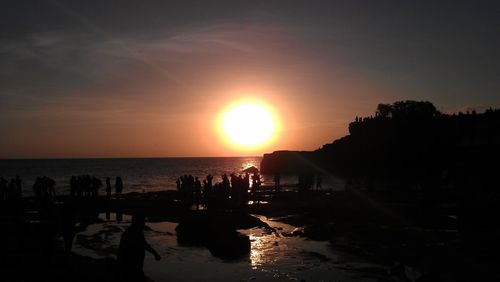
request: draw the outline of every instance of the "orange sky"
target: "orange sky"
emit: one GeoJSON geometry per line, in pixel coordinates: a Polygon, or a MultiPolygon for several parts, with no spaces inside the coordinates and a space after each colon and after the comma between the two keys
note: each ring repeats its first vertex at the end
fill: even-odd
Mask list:
{"type": "Polygon", "coordinates": [[[160,2],[139,8],[125,0],[119,10],[104,0],[89,8],[83,2],[56,6],[40,3],[35,10],[21,4],[2,15],[3,25],[10,27],[0,41],[0,158],[131,157],[206,156],[260,155],[276,150],[313,150],[347,134],[347,126],[355,117],[373,114],[378,103],[391,103],[398,100],[430,100],[441,110],[500,105],[499,65],[492,58],[498,51],[498,37],[488,21],[499,21],[489,11],[455,5],[452,13],[449,6],[434,6],[432,14],[424,7],[409,7],[405,4],[365,9],[356,5],[339,5],[329,1],[316,5],[298,3],[249,5],[228,3],[196,8],[184,3],[174,7],[160,2]],[[281,131],[275,142],[254,150],[238,150],[226,144],[218,132],[215,122],[226,106],[244,98],[261,100],[273,107],[281,122],[281,131]],[[429,26],[418,20],[421,15],[429,16],[429,26]],[[464,36],[475,40],[464,41],[464,36]]]}
{"type": "MultiPolygon", "coordinates": [[[[358,114],[370,114],[377,102],[367,97],[366,104],[357,105],[349,102],[344,96],[370,95],[375,89],[353,83],[350,87],[344,84],[352,83],[344,78],[338,83],[332,83],[333,88],[317,89],[304,86],[311,83],[307,76],[288,79],[255,78],[228,71],[221,71],[213,78],[209,76],[203,79],[225,80],[211,87],[197,87],[189,91],[199,93],[196,99],[186,102],[182,101],[182,95],[174,100],[169,98],[168,88],[160,85],[145,89],[140,87],[105,91],[124,91],[116,97],[108,98],[99,92],[89,93],[82,100],[65,98],[42,104],[37,110],[18,117],[25,126],[13,130],[8,147],[13,152],[22,152],[21,157],[123,157],[190,156],[224,156],[257,155],[279,149],[302,150],[313,150],[347,133],[347,125],[354,117],[352,110],[358,108],[358,114]],[[218,131],[218,118],[229,105],[244,98],[261,100],[273,108],[279,120],[281,129],[274,143],[255,149],[239,150],[227,145],[225,138],[218,131]],[[332,93],[328,100],[319,99],[316,91],[323,93],[332,93]]],[[[9,156],[9,152],[3,151],[2,154],[9,156]]]]}
{"type": "Polygon", "coordinates": [[[309,50],[303,50],[301,42],[290,37],[284,29],[255,26],[238,26],[238,32],[233,31],[234,27],[216,26],[204,30],[200,40],[197,30],[189,31],[177,38],[151,45],[125,48],[121,44],[102,47],[93,53],[112,52],[113,56],[134,57],[129,67],[110,67],[109,78],[96,85],[73,86],[65,89],[63,94],[47,99],[34,99],[33,111],[13,112],[14,117],[21,126],[12,129],[1,155],[8,157],[124,157],[189,156],[223,156],[258,155],[280,149],[301,150],[313,150],[347,133],[347,125],[357,114],[368,114],[372,112],[381,96],[375,94],[383,88],[362,77],[358,77],[347,72],[333,62],[322,62],[309,50]],[[274,109],[280,121],[281,130],[274,143],[258,148],[241,150],[227,145],[224,138],[217,130],[216,120],[228,105],[245,98],[261,100],[274,109]],[[283,52],[287,46],[296,46],[283,52]],[[199,48],[200,44],[206,45],[205,49],[199,48]]]}

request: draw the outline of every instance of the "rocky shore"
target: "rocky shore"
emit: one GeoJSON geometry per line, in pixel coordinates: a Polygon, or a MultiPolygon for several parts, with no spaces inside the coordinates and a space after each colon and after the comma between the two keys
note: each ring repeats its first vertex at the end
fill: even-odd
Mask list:
{"type": "Polygon", "coordinates": [[[76,201],[68,197],[59,197],[54,202],[49,215],[42,215],[39,204],[32,198],[23,198],[14,209],[12,205],[3,205],[2,230],[2,265],[1,274],[5,281],[33,281],[36,276],[56,281],[106,281],[114,278],[114,263],[113,259],[97,260],[65,252],[61,236],[62,206],[71,203],[80,213],[78,225],[82,230],[88,225],[99,220],[97,215],[108,212],[130,214],[138,210],[144,211],[150,222],[178,222],[177,235],[179,244],[190,244],[206,246],[213,255],[230,258],[250,251],[250,242],[236,230],[257,227],[267,228],[279,236],[302,236],[311,240],[329,241],[331,248],[356,255],[381,264],[394,265],[394,275],[387,277],[406,277],[404,271],[405,267],[416,269],[422,274],[419,281],[470,281],[480,277],[499,277],[492,266],[497,260],[495,254],[499,250],[497,241],[493,240],[496,233],[484,233],[483,240],[472,243],[464,240],[455,217],[451,214],[447,215],[436,210],[430,211],[420,210],[410,203],[394,202],[387,196],[375,193],[310,191],[306,194],[290,191],[275,193],[261,193],[260,203],[250,204],[240,208],[213,211],[192,209],[179,202],[176,191],[149,193],[129,193],[118,199],[108,199],[101,197],[76,201]],[[250,214],[264,215],[276,221],[281,221],[297,227],[293,232],[281,232],[250,214]],[[239,246],[236,251],[226,246],[239,246]]]}

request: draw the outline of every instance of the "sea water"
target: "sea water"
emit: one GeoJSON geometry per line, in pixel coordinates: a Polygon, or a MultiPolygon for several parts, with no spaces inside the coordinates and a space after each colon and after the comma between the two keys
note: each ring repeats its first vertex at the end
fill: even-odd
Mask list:
{"type": "MultiPolygon", "coordinates": [[[[32,187],[37,177],[42,176],[50,177],[56,181],[56,194],[69,194],[70,177],[87,174],[101,179],[104,185],[106,177],[110,177],[113,188],[117,175],[123,179],[124,187],[124,193],[131,192],[150,192],[176,189],[176,181],[181,175],[190,174],[203,180],[209,174],[214,175],[214,183],[221,182],[221,174],[241,173],[245,169],[253,166],[259,168],[262,157],[208,157],[204,158],[120,158],[98,159],[22,159],[0,160],[0,176],[9,179],[18,175],[22,178],[23,195],[32,195],[32,187]]],[[[322,189],[344,190],[344,181],[333,175],[322,175],[322,189]]],[[[282,175],[281,184],[292,186],[298,182],[296,175],[282,175]]],[[[263,185],[274,185],[274,179],[272,175],[262,175],[263,185]]]]}
{"type": "MultiPolygon", "coordinates": [[[[178,245],[175,228],[178,224],[171,222],[165,222],[147,223],[148,228],[145,232],[146,239],[150,244],[163,258],[159,261],[155,261],[153,256],[147,252],[145,259],[144,268],[145,274],[152,280],[157,282],[164,281],[346,281],[376,282],[386,278],[387,266],[377,264],[337,250],[332,247],[329,242],[312,241],[302,237],[291,237],[281,235],[285,233],[291,233],[296,227],[273,219],[255,215],[275,229],[275,233],[258,227],[238,231],[249,236],[251,245],[250,254],[230,261],[224,260],[213,256],[207,248],[201,247],[178,245]]],[[[119,244],[121,234],[130,224],[130,216],[124,216],[123,221],[117,222],[112,213],[109,219],[101,214],[101,222],[89,226],[86,231],[79,233],[76,237],[73,251],[79,254],[96,258],[115,258],[119,244]]]]}

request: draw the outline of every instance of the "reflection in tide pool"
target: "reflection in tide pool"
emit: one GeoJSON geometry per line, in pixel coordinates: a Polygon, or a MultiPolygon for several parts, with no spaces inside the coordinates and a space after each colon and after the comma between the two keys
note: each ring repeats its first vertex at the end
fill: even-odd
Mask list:
{"type": "MultiPolygon", "coordinates": [[[[151,223],[146,224],[150,228],[145,232],[147,241],[162,255],[162,261],[155,261],[152,255],[147,254],[145,261],[144,271],[148,277],[155,281],[206,281],[210,280],[225,281],[267,281],[271,280],[286,281],[377,281],[376,273],[384,272],[383,267],[372,264],[360,263],[359,259],[336,252],[330,247],[328,242],[320,242],[308,240],[300,237],[286,237],[281,233],[291,233],[296,227],[259,216],[264,221],[277,230],[274,232],[259,228],[238,231],[249,236],[251,241],[251,254],[238,260],[227,262],[212,256],[206,248],[200,247],[187,247],[178,245],[175,233],[176,223],[169,222],[151,223]]],[[[130,223],[130,218],[125,215],[122,222],[118,223],[112,214],[109,221],[102,215],[103,222],[89,226],[86,232],[80,233],[75,243],[75,252],[95,257],[115,257],[121,234],[130,223]]]]}

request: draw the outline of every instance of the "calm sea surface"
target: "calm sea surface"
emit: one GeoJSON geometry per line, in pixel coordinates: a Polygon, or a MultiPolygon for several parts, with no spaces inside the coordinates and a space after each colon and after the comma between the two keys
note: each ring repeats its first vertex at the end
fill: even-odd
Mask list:
{"type": "MultiPolygon", "coordinates": [[[[46,176],[56,180],[56,192],[61,193],[69,193],[69,181],[72,175],[78,175],[87,174],[95,176],[103,180],[107,177],[111,177],[113,185],[115,176],[121,176],[124,183],[124,192],[143,192],[167,190],[172,190],[176,187],[175,182],[178,177],[185,174],[190,174],[202,178],[209,174],[214,175],[214,181],[219,183],[221,174],[240,173],[243,169],[253,166],[260,168],[261,157],[219,157],[215,158],[153,158],[89,159],[48,159],[26,160],[0,160],[0,177],[9,178],[19,175],[23,181],[23,195],[32,195],[32,186],[37,176],[46,176]]],[[[336,190],[344,188],[344,182],[333,176],[323,176],[323,189],[332,189],[336,190]]],[[[282,176],[282,184],[297,184],[297,176],[282,176]]],[[[263,176],[264,185],[273,185],[273,176],[263,176]]]]}

